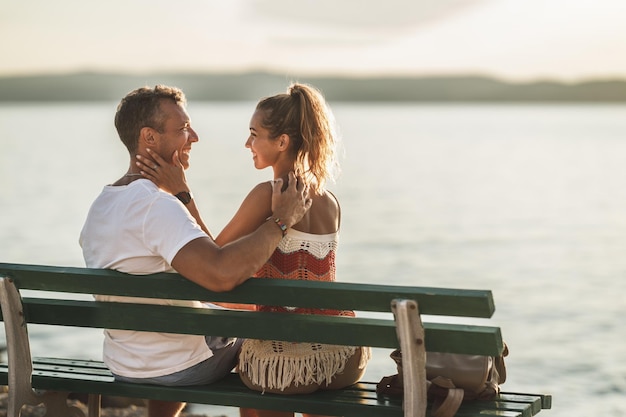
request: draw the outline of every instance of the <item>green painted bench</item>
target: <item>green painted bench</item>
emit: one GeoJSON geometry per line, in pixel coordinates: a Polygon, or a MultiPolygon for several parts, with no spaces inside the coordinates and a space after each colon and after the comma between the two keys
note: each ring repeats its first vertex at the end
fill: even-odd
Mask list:
{"type": "MultiPolygon", "coordinates": [[[[0,298],[6,333],[8,363],[0,364],[0,384],[9,386],[9,416],[18,416],[23,404],[44,404],[49,415],[83,415],[78,409],[68,409],[66,398],[69,393],[88,395],[88,414],[92,417],[99,416],[101,396],[113,396],[180,401],[191,403],[278,410],[330,415],[369,417],[430,415],[430,405],[424,400],[426,389],[424,363],[425,350],[498,356],[504,347],[499,327],[459,323],[459,318],[490,318],[495,310],[491,291],[360,284],[252,279],[231,292],[215,293],[204,289],[176,274],[130,275],[110,270],[0,263],[0,298]],[[367,346],[383,348],[401,348],[405,365],[404,380],[405,388],[404,399],[376,394],[376,382],[363,381],[343,390],[288,396],[264,394],[247,389],[235,373],[211,385],[184,387],[168,387],[116,382],[101,361],[61,358],[31,358],[27,324],[36,324],[79,327],[128,329],[188,334],[201,334],[367,346]],[[71,294],[101,294],[324,308],[386,313],[354,318],[205,309],[157,305],[97,302],[80,297],[71,298],[71,294]],[[422,323],[421,314],[454,317],[450,319],[422,323]]],[[[497,400],[467,402],[461,406],[457,416],[477,416],[530,417],[551,406],[551,396],[502,392],[497,400]]],[[[389,373],[395,373],[395,366],[391,360],[389,373]]]]}

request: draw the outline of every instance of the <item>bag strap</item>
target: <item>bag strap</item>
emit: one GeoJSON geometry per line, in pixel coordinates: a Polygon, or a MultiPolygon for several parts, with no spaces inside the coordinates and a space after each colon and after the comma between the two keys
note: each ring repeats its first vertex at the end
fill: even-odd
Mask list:
{"type": "Polygon", "coordinates": [[[464,398],[464,390],[460,388],[456,388],[450,379],[439,376],[435,378],[431,381],[431,388],[440,392],[445,392],[445,396],[441,395],[436,395],[432,406],[431,415],[434,417],[453,417],[458,410],[464,398]]]}
{"type": "MultiPolygon", "coordinates": [[[[427,382],[429,393],[429,397],[435,397],[431,411],[431,417],[453,417],[458,410],[464,398],[464,390],[456,387],[450,379],[439,376],[427,382]]],[[[403,392],[402,382],[399,378],[399,374],[389,376],[385,376],[376,384],[376,393],[396,396],[401,396],[403,392]]]]}
{"type": "Polygon", "coordinates": [[[497,382],[502,385],[506,380],[507,375],[506,371],[506,367],[504,359],[509,353],[508,347],[505,342],[503,352],[501,356],[495,357],[494,364],[495,369],[498,374],[498,378],[497,382]]]}
{"type": "Polygon", "coordinates": [[[431,413],[433,417],[453,417],[458,410],[463,400],[464,394],[464,390],[459,388],[448,389],[448,394],[443,401],[439,400],[435,401],[432,408],[431,413]]]}

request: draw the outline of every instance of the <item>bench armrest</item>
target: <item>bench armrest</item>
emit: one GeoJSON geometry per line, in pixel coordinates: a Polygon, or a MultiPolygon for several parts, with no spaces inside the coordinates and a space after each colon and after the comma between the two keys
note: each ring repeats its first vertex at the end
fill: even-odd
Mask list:
{"type": "Polygon", "coordinates": [[[426,355],[424,335],[424,329],[421,322],[417,303],[412,300],[394,300],[390,306],[397,324],[397,333],[402,354],[404,397],[404,416],[409,417],[417,416],[422,417],[426,414],[427,397],[426,374],[426,355]]]}

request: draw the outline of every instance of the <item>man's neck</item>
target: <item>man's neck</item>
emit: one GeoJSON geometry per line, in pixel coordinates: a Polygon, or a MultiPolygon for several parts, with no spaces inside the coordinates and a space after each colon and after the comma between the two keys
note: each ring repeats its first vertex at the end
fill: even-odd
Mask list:
{"type": "Polygon", "coordinates": [[[125,174],[115,182],[110,185],[117,186],[123,186],[128,185],[133,182],[140,179],[145,178],[139,173],[128,172],[125,174]]]}

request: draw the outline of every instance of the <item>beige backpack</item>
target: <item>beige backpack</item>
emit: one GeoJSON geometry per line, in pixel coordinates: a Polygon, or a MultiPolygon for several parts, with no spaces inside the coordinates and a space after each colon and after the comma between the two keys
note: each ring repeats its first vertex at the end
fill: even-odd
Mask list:
{"type": "MultiPolygon", "coordinates": [[[[494,398],[500,393],[500,385],[506,381],[506,368],[503,358],[509,354],[506,345],[503,354],[497,357],[433,352],[427,352],[426,369],[428,383],[428,399],[433,401],[432,417],[453,417],[463,401],[476,400],[489,400],[494,398]]],[[[383,377],[377,385],[377,392],[382,394],[401,395],[403,391],[402,359],[400,350],[394,350],[390,356],[396,363],[399,374],[383,377]]]]}

